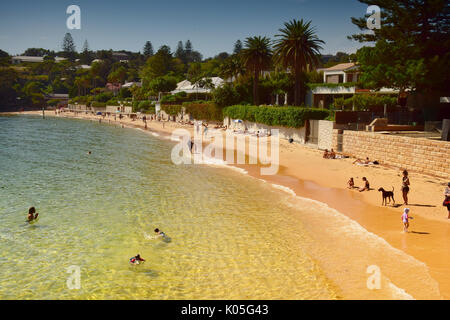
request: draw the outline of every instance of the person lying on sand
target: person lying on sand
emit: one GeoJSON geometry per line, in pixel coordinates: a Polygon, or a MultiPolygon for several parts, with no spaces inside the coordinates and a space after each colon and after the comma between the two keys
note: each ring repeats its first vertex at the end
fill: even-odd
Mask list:
{"type": "Polygon", "coordinates": [[[30,222],[37,219],[39,214],[40,213],[36,213],[36,211],[35,207],[31,207],[30,209],[29,207],[29,211],[27,219],[28,219],[28,222],[30,222]]]}
{"type": "Polygon", "coordinates": [[[134,257],[130,258],[129,262],[131,263],[129,264],[135,265],[139,265],[141,261],[142,262],[145,262],[145,259],[141,258],[139,253],[134,257]]]}
{"type": "Polygon", "coordinates": [[[351,189],[355,188],[354,180],[353,177],[351,177],[348,182],[348,188],[351,189]]]}
{"type": "Polygon", "coordinates": [[[363,177],[362,179],[364,183],[364,186],[358,190],[360,191],[358,192],[369,191],[370,189],[370,184],[366,177],[363,177]]]}
{"type": "Polygon", "coordinates": [[[370,161],[368,157],[366,157],[366,160],[358,159],[353,162],[353,164],[363,165],[367,165],[370,164],[370,161]]]}

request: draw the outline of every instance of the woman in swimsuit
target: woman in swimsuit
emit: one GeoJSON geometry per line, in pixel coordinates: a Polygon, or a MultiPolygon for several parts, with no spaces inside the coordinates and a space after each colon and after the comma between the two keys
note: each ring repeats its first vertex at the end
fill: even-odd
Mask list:
{"type": "Polygon", "coordinates": [[[405,205],[408,205],[408,195],[410,188],[409,189],[410,182],[408,177],[408,173],[405,169],[403,172],[402,185],[402,190],[404,202],[405,205]]]}

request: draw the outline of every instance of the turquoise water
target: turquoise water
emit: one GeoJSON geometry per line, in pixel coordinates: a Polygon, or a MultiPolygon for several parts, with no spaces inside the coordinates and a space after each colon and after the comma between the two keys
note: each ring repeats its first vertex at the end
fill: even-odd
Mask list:
{"type": "Polygon", "coordinates": [[[175,166],[169,158],[174,142],[158,138],[139,130],[80,120],[52,118],[43,119],[33,116],[0,117],[0,299],[327,299],[337,297],[331,285],[303,248],[310,240],[293,210],[284,204],[285,194],[231,169],[206,166],[175,166]],[[71,290],[67,287],[68,266],[78,266],[81,271],[81,289],[71,290]],[[31,226],[25,222],[30,206],[35,206],[40,215],[39,221],[31,226]],[[149,238],[157,226],[171,237],[171,243],[149,238]],[[129,266],[128,259],[138,253],[147,260],[145,264],[135,267],[129,266]]]}

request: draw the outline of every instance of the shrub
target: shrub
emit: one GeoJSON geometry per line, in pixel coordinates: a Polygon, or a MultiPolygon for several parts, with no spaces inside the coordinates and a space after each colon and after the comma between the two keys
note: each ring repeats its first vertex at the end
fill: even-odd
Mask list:
{"type": "Polygon", "coordinates": [[[239,119],[247,121],[260,123],[272,126],[279,126],[295,128],[300,128],[304,126],[306,120],[321,120],[325,119],[330,115],[329,111],[325,109],[321,109],[297,107],[275,107],[263,106],[259,107],[255,106],[250,106],[237,105],[228,107],[223,110],[223,115],[233,119],[239,119]]]}
{"type": "Polygon", "coordinates": [[[174,116],[180,114],[182,110],[182,106],[180,105],[163,105],[162,104],[161,109],[169,115],[174,116]]]}
{"type": "Polygon", "coordinates": [[[222,121],[223,119],[222,109],[214,103],[201,103],[194,102],[190,103],[184,103],[183,106],[185,108],[185,112],[191,115],[195,119],[199,120],[212,121],[222,121]]]}
{"type": "Polygon", "coordinates": [[[133,112],[141,112],[151,114],[155,114],[155,106],[151,104],[151,102],[147,100],[143,100],[145,101],[134,101],[133,106],[133,112]]]}
{"type": "Polygon", "coordinates": [[[94,99],[95,101],[100,102],[106,103],[108,101],[113,98],[113,93],[109,92],[105,92],[98,94],[94,99]]]}
{"type": "Polygon", "coordinates": [[[91,104],[92,107],[95,108],[102,108],[106,107],[106,103],[104,102],[93,101],[91,104]]]}

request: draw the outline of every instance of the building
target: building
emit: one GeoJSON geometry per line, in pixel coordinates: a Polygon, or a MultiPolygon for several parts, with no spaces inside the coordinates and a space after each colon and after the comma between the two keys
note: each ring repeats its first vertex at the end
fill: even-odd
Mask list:
{"type": "MultiPolygon", "coordinates": [[[[26,56],[15,56],[13,57],[12,58],[12,62],[13,64],[30,63],[39,63],[44,62],[44,57],[26,56]]],[[[66,58],[55,57],[55,62],[60,62],[66,60],[66,58]]]]}
{"type": "MultiPolygon", "coordinates": [[[[172,91],[171,90],[171,94],[175,94],[180,92],[193,93],[210,93],[212,88],[202,87],[197,83],[192,84],[191,82],[187,80],[182,80],[184,81],[178,83],[176,89],[172,91]]],[[[225,82],[222,78],[218,77],[210,77],[213,88],[221,87],[225,82]]],[[[203,78],[202,80],[204,81],[209,78],[203,78]]]]}
{"type": "MultiPolygon", "coordinates": [[[[360,75],[359,66],[355,63],[342,63],[329,68],[321,69],[323,73],[323,84],[317,84],[306,93],[306,107],[328,108],[332,104],[335,98],[341,98],[339,97],[349,98],[356,94],[364,94],[373,93],[373,90],[361,89],[357,88],[356,83],[358,82],[360,75]]],[[[376,93],[383,94],[398,94],[398,90],[387,88],[383,88],[376,93]]]]}

